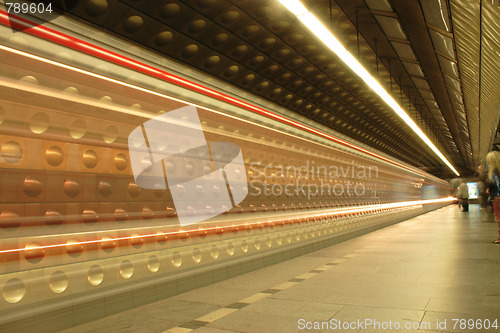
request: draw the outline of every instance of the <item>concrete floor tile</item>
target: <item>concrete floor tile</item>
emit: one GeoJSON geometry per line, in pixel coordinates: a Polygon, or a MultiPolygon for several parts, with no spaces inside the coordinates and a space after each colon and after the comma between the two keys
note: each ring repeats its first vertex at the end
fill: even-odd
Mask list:
{"type": "Polygon", "coordinates": [[[270,297],[260,301],[258,303],[249,305],[246,309],[249,311],[279,315],[283,315],[300,318],[303,318],[307,320],[327,320],[340,311],[345,306],[341,305],[320,303],[315,302],[297,301],[270,297]]]}
{"type": "Polygon", "coordinates": [[[207,328],[216,328],[229,330],[233,330],[241,332],[264,333],[274,332],[279,333],[286,333],[298,330],[298,321],[300,318],[295,317],[250,311],[243,309],[236,312],[231,315],[218,320],[205,326],[207,328]]]}
{"type": "Polygon", "coordinates": [[[468,313],[437,312],[433,311],[426,311],[423,321],[434,323],[434,328],[439,324],[441,328],[439,331],[468,333],[473,332],[497,332],[500,330],[500,318],[497,316],[489,315],[475,315],[468,313]],[[489,320],[489,328],[480,328],[477,326],[479,322],[487,325],[487,320],[489,320]],[[495,322],[496,319],[499,326],[499,328],[491,327],[491,323],[495,322]],[[473,321],[469,322],[472,318],[473,321]]]}
{"type": "Polygon", "coordinates": [[[230,330],[220,329],[213,327],[202,327],[193,331],[193,332],[198,333],[237,333],[241,331],[236,331],[230,330]]]}
{"type": "Polygon", "coordinates": [[[364,306],[379,307],[397,309],[420,310],[424,310],[429,301],[429,297],[413,297],[401,296],[397,297],[386,294],[366,294],[338,293],[333,293],[318,300],[318,302],[332,304],[355,305],[364,306]]]}
{"type": "Polygon", "coordinates": [[[466,313],[477,316],[498,316],[500,313],[500,301],[492,302],[478,301],[474,301],[460,302],[455,300],[439,298],[431,298],[429,304],[424,308],[428,311],[439,312],[462,313],[466,313]]]}
{"type": "MultiPolygon", "coordinates": [[[[425,311],[405,310],[388,308],[376,307],[350,306],[346,306],[332,317],[330,321],[339,328],[344,328],[342,322],[347,322],[352,328],[357,327],[351,331],[380,332],[388,332],[401,330],[404,332],[416,331],[422,327],[420,323],[424,317],[425,311]],[[351,324],[355,322],[354,326],[351,324]]],[[[427,328],[431,329],[433,327],[429,326],[427,328]]]]}
{"type": "Polygon", "coordinates": [[[242,289],[230,288],[215,288],[209,286],[187,292],[183,294],[173,297],[173,299],[180,300],[184,300],[194,302],[199,302],[220,305],[218,306],[223,306],[231,304],[251,295],[255,294],[255,292],[247,290],[242,289]]]}
{"type": "Polygon", "coordinates": [[[195,319],[198,321],[211,322],[218,320],[231,314],[237,311],[238,311],[238,309],[230,308],[222,308],[217,310],[216,310],[200,317],[195,319]]]}

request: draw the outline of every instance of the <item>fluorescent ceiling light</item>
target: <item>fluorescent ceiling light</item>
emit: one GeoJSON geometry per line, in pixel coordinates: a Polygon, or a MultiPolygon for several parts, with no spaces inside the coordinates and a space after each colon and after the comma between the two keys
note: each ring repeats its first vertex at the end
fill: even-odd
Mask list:
{"type": "Polygon", "coordinates": [[[300,1],[296,0],[279,0],[284,6],[296,16],[305,14],[309,12],[307,9],[300,1]]]}
{"type": "Polygon", "coordinates": [[[436,154],[458,177],[460,174],[438,149],[418,126],[378,82],[354,57],[328,29],[298,0],[278,0],[291,12],[315,35],[331,50],[349,67],[377,94],[384,100],[386,104],[392,108],[398,115],[436,154]]]}

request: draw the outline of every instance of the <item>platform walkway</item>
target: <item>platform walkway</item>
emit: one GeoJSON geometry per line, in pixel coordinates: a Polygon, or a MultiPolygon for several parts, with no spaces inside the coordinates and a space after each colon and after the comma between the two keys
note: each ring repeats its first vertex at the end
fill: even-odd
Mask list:
{"type": "Polygon", "coordinates": [[[452,205],[392,226],[315,252],[161,301],[71,329],[66,332],[202,332],[226,333],[233,332],[462,332],[500,332],[500,246],[490,243],[496,239],[497,226],[493,214],[480,210],[478,205],[471,205],[469,214],[460,212],[456,206],[452,205]],[[487,318],[492,325],[497,320],[498,328],[478,329],[479,323],[488,324],[487,318]],[[349,323],[352,329],[338,329],[339,321],[349,323]],[[306,329],[320,324],[324,329],[306,329]],[[400,324],[400,330],[386,328],[395,326],[400,324]],[[365,320],[372,320],[372,325],[368,326],[365,320]],[[328,322],[330,330],[324,322],[328,322]]]}

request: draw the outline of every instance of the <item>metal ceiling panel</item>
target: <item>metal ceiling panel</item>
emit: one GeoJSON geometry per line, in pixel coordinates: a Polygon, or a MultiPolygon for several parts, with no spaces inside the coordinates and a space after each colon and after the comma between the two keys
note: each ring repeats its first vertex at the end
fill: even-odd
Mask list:
{"type": "Polygon", "coordinates": [[[445,75],[444,77],[448,88],[451,89],[449,88],[453,89],[458,92],[462,92],[461,91],[460,81],[453,78],[451,76],[445,75]]]}
{"type": "Polygon", "coordinates": [[[451,38],[433,30],[429,30],[436,51],[447,56],[451,58],[455,58],[453,43],[451,38]]]}
{"type": "Polygon", "coordinates": [[[414,82],[416,87],[422,90],[430,90],[430,88],[426,80],[414,77],[412,77],[413,82],[414,82]]]}
{"type": "Polygon", "coordinates": [[[424,75],[421,68],[418,64],[409,62],[403,62],[404,65],[406,69],[410,75],[415,76],[424,77],[424,75]]]}
{"type": "Polygon", "coordinates": [[[383,11],[392,12],[392,8],[388,0],[365,0],[367,7],[373,10],[378,10],[383,11]]]}
{"type": "Polygon", "coordinates": [[[423,100],[434,100],[435,98],[432,92],[430,91],[420,91],[420,93],[422,97],[423,98],[425,99],[423,100]]]}
{"type": "Polygon", "coordinates": [[[454,62],[444,57],[440,56],[438,56],[439,61],[440,65],[442,71],[448,75],[452,76],[458,79],[459,76],[457,64],[454,62]]]}
{"type": "MultiPolygon", "coordinates": [[[[429,108],[434,108],[438,110],[439,110],[439,107],[436,101],[434,100],[426,100],[426,102],[429,108]]],[[[441,116],[440,112],[439,115],[440,116],[441,116]]]]}
{"type": "Polygon", "coordinates": [[[392,42],[393,47],[400,58],[411,60],[415,60],[416,62],[416,58],[414,53],[410,45],[408,44],[396,42],[392,42]]]}
{"type": "Polygon", "coordinates": [[[427,22],[441,29],[449,32],[451,29],[451,25],[449,19],[447,4],[445,0],[420,0],[422,10],[426,18],[427,22]]]}
{"type": "Polygon", "coordinates": [[[450,5],[459,65],[462,76],[462,84],[472,147],[471,147],[475,164],[478,165],[483,162],[486,154],[490,148],[490,144],[498,124],[500,99],[500,71],[498,61],[500,57],[500,7],[487,1],[471,0],[451,0],[450,5]]]}
{"type": "MultiPolygon", "coordinates": [[[[453,45],[452,34],[439,27],[437,22],[431,23],[432,19],[428,17],[430,10],[424,12],[422,8],[426,6],[425,0],[421,1],[403,1],[393,0],[391,3],[406,33],[427,80],[449,130],[453,137],[454,144],[447,142],[448,146],[457,146],[459,149],[459,154],[453,153],[455,159],[459,159],[458,165],[467,168],[472,166],[472,161],[466,147],[465,142],[469,137],[463,133],[463,128],[459,124],[455,114],[444,77],[444,69],[448,70],[451,75],[455,74],[458,79],[459,71],[454,72],[453,65],[449,64],[440,67],[441,58],[449,61],[453,59],[454,52],[453,45]],[[441,49],[437,50],[436,45],[441,49]]],[[[435,10],[445,15],[447,13],[439,8],[440,2],[435,10]]]]}
{"type": "Polygon", "coordinates": [[[397,18],[385,16],[375,15],[375,17],[377,21],[386,35],[389,37],[401,39],[406,39],[406,36],[397,18]]]}

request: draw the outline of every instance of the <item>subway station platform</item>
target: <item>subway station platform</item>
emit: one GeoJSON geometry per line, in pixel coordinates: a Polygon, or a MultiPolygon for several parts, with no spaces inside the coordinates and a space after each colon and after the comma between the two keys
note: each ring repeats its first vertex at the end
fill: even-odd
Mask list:
{"type": "Polygon", "coordinates": [[[304,331],[347,332],[500,332],[500,317],[500,246],[491,243],[496,239],[497,227],[493,214],[480,209],[478,205],[471,205],[469,213],[462,213],[455,204],[354,239],[318,251],[145,306],[73,328],[67,332],[226,332],[300,332],[304,331]]]}

